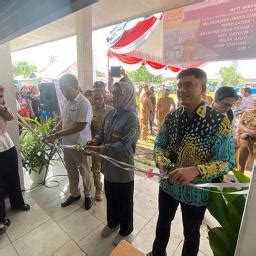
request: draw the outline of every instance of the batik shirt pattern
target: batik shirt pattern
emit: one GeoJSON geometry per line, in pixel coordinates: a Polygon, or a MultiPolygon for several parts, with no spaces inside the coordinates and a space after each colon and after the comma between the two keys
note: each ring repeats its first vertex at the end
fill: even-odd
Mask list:
{"type": "Polygon", "coordinates": [[[256,111],[252,109],[253,110],[246,110],[243,114],[241,118],[241,122],[246,126],[246,128],[253,130],[255,130],[256,128],[256,111]]]}
{"type": "MultiPolygon", "coordinates": [[[[156,138],[154,149],[154,158],[156,162],[160,161],[169,166],[175,165],[175,168],[197,166],[201,175],[191,183],[197,184],[211,182],[213,178],[226,174],[234,166],[235,158],[235,152],[231,126],[228,118],[207,106],[202,104],[197,109],[192,119],[189,119],[184,107],[179,107],[175,112],[167,114],[165,121],[160,130],[156,138]]],[[[186,185],[170,184],[160,180],[160,187],[167,193],[180,202],[196,206],[203,206],[207,205],[208,197],[208,192],[203,190],[186,185]]]]}

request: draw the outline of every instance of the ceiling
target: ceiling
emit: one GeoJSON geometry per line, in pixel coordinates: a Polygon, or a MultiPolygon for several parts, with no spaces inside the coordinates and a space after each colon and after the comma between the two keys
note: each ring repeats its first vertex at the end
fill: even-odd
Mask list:
{"type": "Polygon", "coordinates": [[[39,0],[28,0],[24,1],[18,0],[0,0],[0,44],[7,42],[24,34],[49,23],[66,16],[71,13],[75,12],[92,4],[98,0],[56,0],[58,1],[46,0],[43,1],[39,0]]]}
{"type": "MultiPolygon", "coordinates": [[[[158,12],[165,11],[194,3],[203,2],[203,0],[133,0],[102,0],[92,5],[92,26],[93,30],[116,24],[123,21],[147,15],[154,14],[158,12]]],[[[15,51],[52,41],[75,35],[76,31],[76,13],[73,13],[48,24],[23,35],[12,40],[11,41],[11,50],[15,51]]]]}

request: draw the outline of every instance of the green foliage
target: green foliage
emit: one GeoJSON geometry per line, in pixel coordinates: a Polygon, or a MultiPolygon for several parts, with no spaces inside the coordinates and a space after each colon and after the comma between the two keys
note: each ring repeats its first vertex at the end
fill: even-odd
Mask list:
{"type": "Polygon", "coordinates": [[[236,86],[245,84],[245,81],[243,77],[237,71],[237,63],[235,62],[234,61],[230,67],[222,67],[219,72],[222,80],[222,85],[231,85],[236,86]]]}
{"type": "Polygon", "coordinates": [[[105,73],[98,70],[96,70],[96,77],[106,77],[106,74],[105,73]]]}
{"type": "Polygon", "coordinates": [[[215,227],[217,228],[210,229],[208,233],[209,237],[210,245],[215,256],[232,256],[234,255],[233,246],[233,242],[231,238],[229,237],[227,233],[223,231],[223,228],[219,227],[215,227]]]}
{"type": "MultiPolygon", "coordinates": [[[[213,252],[215,256],[233,256],[235,251],[238,236],[244,209],[246,199],[244,195],[231,194],[221,193],[209,193],[208,209],[211,214],[219,223],[221,227],[210,228],[208,225],[208,232],[210,245],[213,252]]],[[[237,180],[242,183],[251,181],[251,180],[242,173],[235,170],[232,170],[237,180]]],[[[234,188],[224,188],[221,192],[233,192],[238,191],[234,188]]],[[[215,188],[211,190],[219,190],[215,188]]]]}
{"type": "Polygon", "coordinates": [[[43,139],[49,135],[51,130],[54,125],[56,121],[52,119],[47,120],[46,122],[42,124],[35,120],[29,120],[29,121],[33,123],[33,128],[29,127],[25,125],[21,124],[23,127],[22,132],[20,136],[21,154],[23,163],[29,172],[34,171],[40,173],[42,170],[43,166],[47,166],[51,157],[51,152],[52,146],[49,145],[43,142],[43,139]]]}
{"type": "Polygon", "coordinates": [[[37,67],[34,65],[30,65],[28,62],[24,61],[19,61],[21,62],[16,62],[13,66],[13,72],[15,76],[19,76],[21,75],[25,77],[23,78],[28,78],[32,73],[37,71],[37,67]]]}
{"type": "Polygon", "coordinates": [[[218,82],[216,81],[208,81],[207,87],[207,91],[210,92],[215,92],[216,89],[218,85],[218,82]]]}
{"type": "Polygon", "coordinates": [[[84,149],[86,145],[84,144],[79,143],[75,145],[75,149],[78,151],[84,150],[84,149]]]}
{"type": "Polygon", "coordinates": [[[147,70],[143,64],[138,70],[130,72],[127,72],[127,74],[130,80],[135,83],[142,82],[146,83],[159,84],[163,84],[163,77],[161,75],[155,76],[150,74],[147,70]]]}
{"type": "Polygon", "coordinates": [[[246,183],[250,182],[250,178],[249,178],[246,176],[241,172],[236,170],[232,170],[233,173],[235,177],[238,181],[242,183],[246,183]]]}

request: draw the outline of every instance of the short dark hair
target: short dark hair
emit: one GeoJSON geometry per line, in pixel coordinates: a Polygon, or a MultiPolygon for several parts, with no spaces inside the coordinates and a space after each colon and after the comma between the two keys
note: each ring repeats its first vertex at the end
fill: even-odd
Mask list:
{"type": "Polygon", "coordinates": [[[94,97],[96,94],[103,96],[104,98],[104,91],[100,89],[96,89],[92,91],[94,97]]]}
{"type": "Polygon", "coordinates": [[[248,92],[246,93],[251,94],[251,88],[246,87],[245,89],[244,87],[244,92],[248,92]]]}
{"type": "Polygon", "coordinates": [[[206,85],[207,81],[207,76],[206,72],[201,69],[197,68],[190,68],[183,70],[177,75],[177,79],[180,79],[187,76],[192,76],[197,77],[195,78],[202,80],[206,85]]]}
{"type": "Polygon", "coordinates": [[[77,89],[79,88],[78,83],[78,81],[76,77],[72,74],[65,74],[59,79],[60,85],[61,83],[66,85],[67,85],[67,84],[77,89]]]}
{"type": "Polygon", "coordinates": [[[215,100],[222,100],[226,98],[233,98],[238,99],[239,97],[237,93],[233,87],[225,86],[218,88],[215,93],[215,100]]]}
{"type": "Polygon", "coordinates": [[[105,89],[106,85],[103,81],[96,81],[95,83],[94,81],[94,86],[92,86],[96,89],[105,89]]]}

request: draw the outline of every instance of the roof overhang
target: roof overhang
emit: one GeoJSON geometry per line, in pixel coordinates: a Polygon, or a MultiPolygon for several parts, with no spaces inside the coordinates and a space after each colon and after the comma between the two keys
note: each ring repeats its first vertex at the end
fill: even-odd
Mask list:
{"type": "Polygon", "coordinates": [[[0,44],[7,42],[17,37],[33,30],[63,17],[71,13],[75,12],[92,4],[98,0],[63,0],[59,1],[45,0],[44,1],[38,0],[27,0],[25,1],[11,0],[8,1],[1,1],[0,14],[0,44]]]}
{"type": "MultiPolygon", "coordinates": [[[[203,2],[203,0],[161,0],[163,1],[155,0],[128,0],[124,1],[118,0],[102,0],[92,5],[92,29],[95,30],[127,20],[129,20],[147,15],[151,15],[159,12],[177,8],[199,2],[203,2]]],[[[71,36],[76,35],[76,12],[73,13],[55,21],[43,26],[12,40],[11,41],[11,50],[16,51],[49,42],[71,36]]]]}

